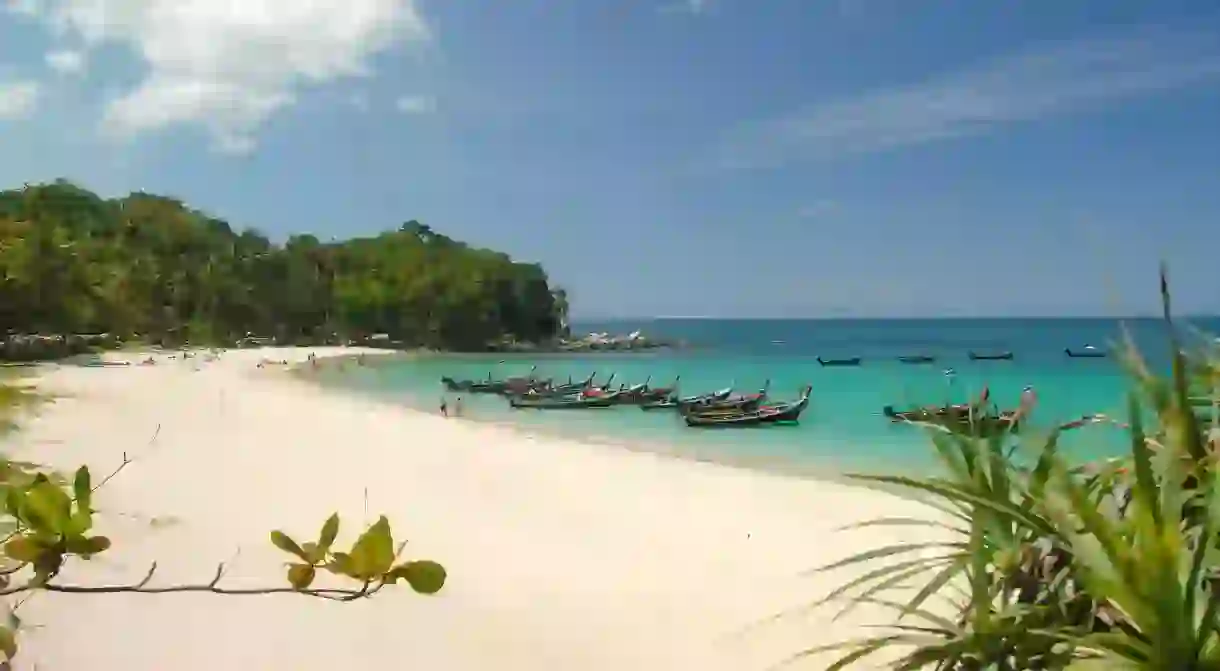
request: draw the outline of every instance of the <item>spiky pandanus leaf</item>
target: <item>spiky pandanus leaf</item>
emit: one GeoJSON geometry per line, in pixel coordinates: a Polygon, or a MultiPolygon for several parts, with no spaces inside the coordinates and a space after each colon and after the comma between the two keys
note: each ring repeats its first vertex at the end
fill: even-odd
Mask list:
{"type": "MultiPolygon", "coordinates": [[[[872,603],[883,602],[887,590],[900,586],[917,591],[912,599],[892,604],[898,618],[884,635],[812,650],[845,652],[833,668],[842,668],[881,652],[901,648],[893,669],[935,669],[947,671],[1090,668],[1220,670],[1220,499],[1214,452],[1195,409],[1200,380],[1217,387],[1220,358],[1187,360],[1172,325],[1168,287],[1162,272],[1162,298],[1172,351],[1172,373],[1168,380],[1152,374],[1132,344],[1123,360],[1133,382],[1128,413],[1129,456],[1090,469],[1072,465],[1059,452],[1054,431],[1040,447],[1031,469],[1014,464],[1015,449],[1003,447],[1007,436],[938,432],[931,442],[944,467],[939,477],[855,475],[860,483],[901,489],[941,515],[929,522],[958,540],[941,544],[943,555],[913,559],[866,572],[830,596],[872,603]],[[933,617],[923,606],[931,597],[963,585],[954,617],[933,617]]],[[[882,555],[863,553],[828,568],[878,561],[882,555]]],[[[897,547],[889,547],[883,556],[910,554],[897,547]]],[[[915,524],[909,519],[875,524],[915,524]]]]}

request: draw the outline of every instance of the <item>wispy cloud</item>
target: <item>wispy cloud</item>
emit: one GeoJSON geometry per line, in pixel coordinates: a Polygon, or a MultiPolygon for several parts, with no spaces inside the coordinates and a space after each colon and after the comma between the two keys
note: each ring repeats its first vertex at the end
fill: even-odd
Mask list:
{"type": "Polygon", "coordinates": [[[296,103],[301,90],[351,78],[372,76],[373,58],[393,48],[426,45],[432,37],[418,6],[418,0],[351,0],[345,3],[266,0],[257,3],[168,0],[7,0],[8,11],[45,23],[55,38],[82,46],[86,54],[48,57],[49,66],[65,71],[84,65],[87,52],[108,46],[121,48],[141,61],[144,73],[139,81],[106,104],[101,126],[108,136],[122,138],[145,132],[187,126],[203,127],[212,138],[215,149],[229,154],[252,151],[258,132],[279,112],[296,103]]]}
{"type": "Polygon", "coordinates": [[[426,114],[436,111],[436,101],[434,97],[417,95],[415,96],[403,96],[398,98],[395,102],[396,109],[403,113],[410,114],[426,114]]]}
{"type": "Polygon", "coordinates": [[[716,164],[726,168],[749,168],[875,152],[985,133],[1002,126],[1090,110],[1134,98],[1220,79],[1220,34],[1158,28],[1046,45],[909,85],[872,91],[858,96],[818,103],[796,113],[739,127],[716,149],[716,164]]]}
{"type": "Polygon", "coordinates": [[[75,50],[57,50],[46,53],[45,60],[50,68],[58,73],[66,75],[73,75],[83,73],[86,63],[86,59],[83,52],[75,50]]]}
{"type": "Polygon", "coordinates": [[[14,81],[4,82],[0,81],[0,120],[11,120],[25,118],[32,114],[36,107],[41,93],[41,86],[35,81],[14,81]]]}

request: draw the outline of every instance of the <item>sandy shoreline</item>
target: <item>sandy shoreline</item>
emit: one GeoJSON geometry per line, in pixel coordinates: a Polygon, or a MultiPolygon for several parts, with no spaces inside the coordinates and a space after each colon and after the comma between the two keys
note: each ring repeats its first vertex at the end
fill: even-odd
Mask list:
{"type": "MultiPolygon", "coordinates": [[[[320,388],[254,366],[264,356],[300,361],[311,351],[322,356],[353,350],[236,350],[211,363],[170,362],[148,367],[53,369],[38,382],[43,390],[65,394],[5,441],[10,455],[64,468],[85,462],[99,475],[115,468],[125,452],[136,461],[97,495],[101,527],[116,543],[104,557],[65,572],[75,582],[136,582],[157,559],[157,583],[209,581],[217,562],[232,559],[224,585],[281,584],[283,556],[266,541],[271,528],[310,537],[328,514],[338,510],[346,523],[339,542],[351,542],[357,525],[384,512],[395,525],[395,537],[408,539],[407,556],[439,560],[451,578],[442,594],[425,598],[399,588],[358,603],[335,604],[294,596],[222,597],[208,594],[87,596],[40,595],[21,608],[26,625],[19,668],[60,669],[326,669],[382,666],[445,670],[523,669],[763,669],[805,648],[859,633],[860,615],[831,624],[829,609],[745,630],[753,621],[814,600],[850,576],[800,575],[813,566],[897,539],[894,529],[835,533],[834,528],[874,516],[912,514],[910,503],[844,486],[513,432],[500,427],[455,421],[320,388]]],[[[791,667],[822,669],[824,660],[791,667]]]]}

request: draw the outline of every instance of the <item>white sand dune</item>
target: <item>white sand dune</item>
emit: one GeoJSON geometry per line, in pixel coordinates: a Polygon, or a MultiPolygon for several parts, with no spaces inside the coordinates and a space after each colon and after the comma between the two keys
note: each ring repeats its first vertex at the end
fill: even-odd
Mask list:
{"type": "MultiPolygon", "coordinates": [[[[284,584],[283,555],[267,542],[271,528],[309,539],[328,514],[338,510],[345,521],[339,542],[351,542],[359,525],[386,513],[411,557],[436,559],[448,567],[449,581],[442,593],[426,598],[399,586],[357,603],[332,603],[295,595],[225,597],[207,594],[38,595],[20,609],[26,625],[18,667],[45,671],[405,669],[436,670],[746,670],[767,668],[803,648],[862,633],[857,616],[832,624],[827,609],[750,628],[759,619],[814,600],[846,576],[802,575],[804,570],[893,539],[892,529],[837,533],[832,529],[864,518],[912,512],[905,501],[829,483],[773,475],[558,439],[529,437],[501,428],[443,418],[314,387],[276,371],[254,369],[259,358],[302,360],[310,351],[327,356],[356,350],[319,349],[232,351],[215,363],[167,361],[148,367],[53,369],[39,381],[43,390],[66,394],[7,439],[9,454],[59,467],[87,463],[99,478],[119,464],[125,451],[135,461],[98,493],[99,530],[115,539],[114,548],[92,562],[73,564],[61,579],[77,583],[137,582],[155,558],[160,567],[152,584],[207,583],[219,561],[231,560],[223,585],[284,584]]],[[[824,669],[825,658],[790,668],[824,669]]]]}

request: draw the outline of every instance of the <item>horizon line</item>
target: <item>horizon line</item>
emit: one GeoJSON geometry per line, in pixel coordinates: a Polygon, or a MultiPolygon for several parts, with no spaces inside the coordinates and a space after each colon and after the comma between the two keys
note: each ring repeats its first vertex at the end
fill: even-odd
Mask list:
{"type": "MultiPolygon", "coordinates": [[[[924,315],[886,316],[882,315],[862,316],[831,315],[823,316],[782,317],[776,316],[708,316],[686,315],[632,316],[570,317],[568,322],[575,324],[586,322],[679,321],[904,321],[927,320],[956,321],[981,320],[1036,320],[1057,321],[1080,320],[1163,320],[1161,314],[1129,314],[1124,315],[924,315]]],[[[1220,319],[1220,313],[1186,313],[1171,315],[1176,319],[1220,319]]]]}

